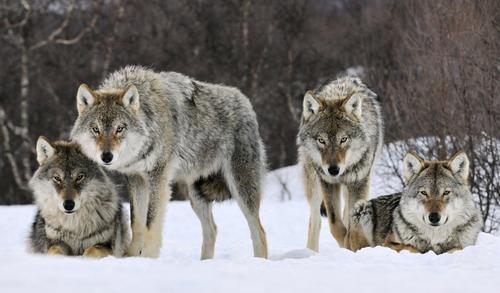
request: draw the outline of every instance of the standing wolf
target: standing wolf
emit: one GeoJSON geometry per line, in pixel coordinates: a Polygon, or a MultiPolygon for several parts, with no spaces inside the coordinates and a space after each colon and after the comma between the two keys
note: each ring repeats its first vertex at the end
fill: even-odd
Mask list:
{"type": "Polygon", "coordinates": [[[37,159],[40,165],[30,181],[30,186],[34,193],[38,209],[29,238],[29,245],[32,252],[65,255],[82,255],[92,257],[104,257],[108,255],[119,257],[124,255],[130,240],[128,221],[127,217],[122,211],[121,203],[112,182],[98,165],[83,154],[77,144],[63,141],[49,142],[45,137],[39,137],[37,144],[37,159]]]}
{"type": "Polygon", "coordinates": [[[362,200],[356,204],[351,216],[351,224],[349,234],[349,248],[355,251],[363,247],[380,245],[387,246],[399,251],[403,249],[424,253],[428,251],[433,251],[437,254],[461,249],[474,244],[483,225],[482,219],[479,209],[475,206],[468,182],[469,162],[465,152],[459,152],[446,161],[425,161],[414,153],[407,154],[404,161],[404,169],[403,176],[406,186],[401,194],[383,196],[367,201],[362,200]]]}
{"type": "Polygon", "coordinates": [[[344,246],[346,228],[340,216],[340,194],[344,197],[344,221],[348,222],[349,211],[359,199],[363,199],[367,197],[369,190],[370,175],[373,164],[382,146],[383,134],[382,119],[376,94],[369,90],[357,77],[344,77],[329,83],[315,90],[306,93],[303,102],[303,113],[298,136],[299,160],[303,168],[303,175],[305,190],[310,206],[310,215],[307,247],[315,251],[319,250],[319,237],[321,221],[320,214],[320,208],[323,202],[328,216],[331,232],[340,246],[344,246]]]}
{"type": "Polygon", "coordinates": [[[128,254],[135,256],[158,257],[160,252],[162,225],[165,206],[170,196],[170,183],[178,181],[186,183],[192,207],[201,222],[203,234],[202,259],[213,258],[217,230],[212,215],[212,201],[232,198],[236,199],[249,225],[255,256],[267,258],[266,236],[259,217],[259,210],[261,195],[261,181],[265,167],[265,153],[258,129],[256,115],[249,101],[241,92],[234,88],[200,82],[172,71],[159,73],[141,67],[129,66],[112,74],[95,91],[82,84],[77,92],[77,105],[79,114],[72,131],[72,138],[81,143],[85,153],[105,167],[127,174],[131,198],[133,239],[128,254]]]}

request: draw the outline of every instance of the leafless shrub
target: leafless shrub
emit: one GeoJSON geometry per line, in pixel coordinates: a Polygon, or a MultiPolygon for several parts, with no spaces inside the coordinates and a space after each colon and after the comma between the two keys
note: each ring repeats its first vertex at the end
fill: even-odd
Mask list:
{"type": "Polygon", "coordinates": [[[289,189],[288,186],[287,179],[278,174],[275,174],[275,177],[280,185],[280,200],[284,202],[292,199],[292,194],[289,189]]]}
{"type": "Polygon", "coordinates": [[[426,157],[444,159],[459,149],[465,149],[471,160],[471,188],[476,197],[486,223],[485,231],[489,232],[498,229],[498,212],[500,190],[498,173],[500,169],[499,135],[500,123],[500,100],[498,94],[500,90],[500,73],[498,69],[500,44],[500,25],[499,21],[500,5],[499,1],[406,1],[400,8],[402,19],[399,20],[398,33],[401,42],[394,50],[395,72],[386,80],[385,93],[391,103],[388,108],[388,135],[390,140],[403,140],[388,146],[384,162],[396,177],[398,167],[407,149],[414,149],[426,157]]]}

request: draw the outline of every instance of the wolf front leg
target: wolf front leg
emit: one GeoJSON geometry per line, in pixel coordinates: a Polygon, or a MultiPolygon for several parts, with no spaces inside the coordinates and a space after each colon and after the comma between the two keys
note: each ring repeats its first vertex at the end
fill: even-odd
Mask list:
{"type": "Polygon", "coordinates": [[[315,174],[313,170],[307,170],[304,166],[303,177],[306,196],[310,207],[310,214],[308,230],[307,247],[308,248],[314,251],[319,252],[319,240],[321,225],[321,204],[323,200],[322,194],[319,188],[319,184],[318,179],[315,174]]]}
{"type": "Polygon", "coordinates": [[[93,258],[102,258],[112,255],[112,250],[108,247],[99,245],[95,245],[84,250],[83,255],[84,257],[93,258]]]}
{"type": "Polygon", "coordinates": [[[159,258],[162,244],[162,234],[164,218],[167,203],[170,199],[171,193],[170,182],[168,178],[166,168],[157,168],[148,173],[149,181],[149,202],[146,219],[146,231],[144,241],[144,245],[143,256],[153,258],[159,258]]]}
{"type": "Polygon", "coordinates": [[[364,200],[361,200],[356,203],[354,207],[351,211],[349,219],[349,226],[347,234],[345,240],[345,247],[353,251],[356,251],[360,249],[365,247],[369,247],[373,245],[373,209],[372,202],[364,200]]]}
{"type": "Polygon", "coordinates": [[[57,256],[61,256],[70,255],[70,248],[66,245],[62,243],[58,243],[60,244],[55,244],[50,246],[47,251],[47,254],[50,255],[57,256]]]}
{"type": "Polygon", "coordinates": [[[357,202],[362,199],[366,200],[368,196],[369,190],[369,176],[360,181],[352,182],[345,184],[345,187],[343,196],[344,202],[343,219],[347,229],[349,229],[349,218],[352,210],[357,202]]]}
{"type": "Polygon", "coordinates": [[[340,202],[341,184],[332,184],[322,181],[321,182],[323,197],[328,218],[331,233],[337,242],[340,247],[344,247],[345,238],[347,231],[345,226],[340,216],[340,202]]]}
{"type": "Polygon", "coordinates": [[[132,240],[128,249],[127,256],[141,256],[144,248],[144,240],[146,229],[147,214],[149,202],[149,189],[145,180],[142,175],[137,174],[127,176],[127,183],[130,200],[131,218],[132,236],[132,240]]]}

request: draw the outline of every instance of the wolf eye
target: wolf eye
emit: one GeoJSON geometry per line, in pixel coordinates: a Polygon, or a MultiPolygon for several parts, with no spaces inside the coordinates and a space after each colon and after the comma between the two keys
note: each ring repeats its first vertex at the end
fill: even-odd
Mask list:
{"type": "Polygon", "coordinates": [[[123,125],[119,125],[116,130],[116,133],[120,133],[124,130],[125,126],[123,125]]]}
{"type": "Polygon", "coordinates": [[[76,179],[76,182],[79,182],[83,180],[85,176],[84,174],[79,174],[76,179]]]}
{"type": "Polygon", "coordinates": [[[324,139],[323,138],[319,138],[318,137],[317,142],[323,145],[326,143],[324,139]]]}
{"type": "Polygon", "coordinates": [[[446,190],[443,192],[443,196],[444,194],[445,196],[450,194],[452,192],[450,190],[446,190]]]}
{"type": "Polygon", "coordinates": [[[347,142],[348,138],[347,136],[343,137],[342,136],[340,143],[344,143],[347,142]]]}
{"type": "Polygon", "coordinates": [[[428,196],[428,193],[425,191],[420,191],[421,194],[425,196],[428,196]]]}
{"type": "Polygon", "coordinates": [[[92,132],[96,133],[94,134],[99,134],[99,128],[97,127],[92,127],[92,132]]]}
{"type": "Polygon", "coordinates": [[[63,181],[61,179],[58,175],[54,175],[53,177],[53,181],[58,184],[59,184],[63,181]]]}

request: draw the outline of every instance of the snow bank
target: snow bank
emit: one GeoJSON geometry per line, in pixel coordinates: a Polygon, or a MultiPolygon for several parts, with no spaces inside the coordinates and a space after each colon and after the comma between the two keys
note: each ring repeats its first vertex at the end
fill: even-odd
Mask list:
{"type": "MultiPolygon", "coordinates": [[[[224,203],[215,206],[214,214],[219,229],[215,259],[202,262],[198,260],[201,246],[201,231],[199,223],[187,202],[170,203],[167,214],[164,237],[164,245],[160,259],[154,260],[137,258],[117,259],[111,257],[101,260],[27,255],[24,243],[34,212],[34,206],[0,207],[0,292],[122,292],[307,292],[435,292],[499,292],[498,278],[500,271],[500,238],[485,234],[481,235],[478,245],[457,253],[438,256],[432,253],[421,255],[406,253],[399,254],[386,248],[368,248],[355,253],[338,248],[324,220],[320,241],[321,253],[317,254],[305,248],[308,212],[307,203],[303,200],[281,202],[274,200],[265,200],[262,205],[262,220],[267,232],[271,258],[267,260],[253,258],[249,233],[242,215],[235,203],[224,203]]],[[[284,173],[293,173],[295,168],[290,168],[284,173]]]]}

